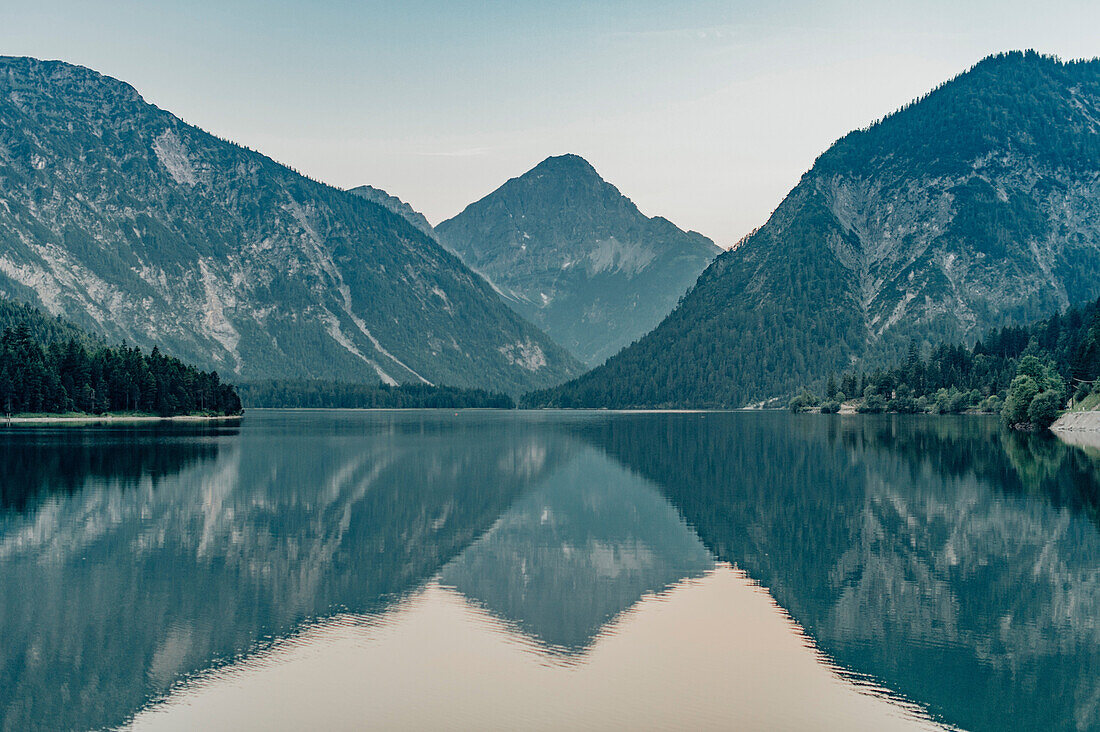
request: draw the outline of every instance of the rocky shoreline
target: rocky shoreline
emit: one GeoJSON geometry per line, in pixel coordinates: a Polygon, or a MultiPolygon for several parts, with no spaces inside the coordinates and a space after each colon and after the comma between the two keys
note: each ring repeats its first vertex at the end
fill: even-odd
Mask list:
{"type": "Polygon", "coordinates": [[[1100,448],[1100,410],[1068,412],[1060,416],[1051,427],[1054,434],[1067,443],[1082,447],[1100,448]]]}

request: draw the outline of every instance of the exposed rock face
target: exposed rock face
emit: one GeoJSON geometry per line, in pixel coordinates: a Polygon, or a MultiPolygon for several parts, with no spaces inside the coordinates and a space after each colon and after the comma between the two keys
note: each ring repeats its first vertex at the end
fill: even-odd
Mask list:
{"type": "Polygon", "coordinates": [[[762,228],[713,263],[683,303],[654,332],[601,369],[562,391],[580,405],[741,405],[788,393],[857,364],[869,369],[902,357],[911,339],[919,344],[958,339],[972,341],[994,326],[1036,319],[1100,293],[1100,61],[1065,63],[1031,53],[991,57],[885,120],[844,137],[823,154],[762,228]]]}
{"type": "Polygon", "coordinates": [[[475,385],[514,391],[558,381],[578,370],[577,362],[503,304],[489,286],[424,233],[381,206],[308,179],[251,150],[218,139],[149,104],[129,85],[80,67],[24,58],[0,58],[0,294],[27,300],[106,337],[149,348],[156,344],[171,354],[231,378],[304,377],[475,385]],[[503,351],[524,348],[542,357],[509,361],[503,351]]]}
{"type": "Polygon", "coordinates": [[[442,242],[493,283],[515,310],[546,331],[552,338],[589,364],[598,364],[654,327],[672,308],[720,249],[700,234],[682,231],[664,218],[649,218],[577,155],[548,158],[526,174],[512,180],[436,228],[442,242]]]}

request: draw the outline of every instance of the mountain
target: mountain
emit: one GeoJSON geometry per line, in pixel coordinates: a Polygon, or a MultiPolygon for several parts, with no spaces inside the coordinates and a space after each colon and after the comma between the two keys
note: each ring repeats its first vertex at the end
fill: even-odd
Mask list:
{"type": "Polygon", "coordinates": [[[417,211],[409,204],[381,189],[368,185],[364,185],[349,189],[349,192],[377,204],[402,217],[416,228],[434,239],[436,238],[435,231],[424,215],[417,211]]]}
{"type": "Polygon", "coordinates": [[[26,58],[0,57],[0,294],[32,303],[113,341],[122,340],[147,349],[155,343],[168,353],[237,381],[266,378],[319,378],[397,383],[427,382],[515,391],[557,383],[579,370],[573,358],[504,305],[491,287],[427,235],[381,206],[307,178],[258,153],[217,138],[148,103],[129,85],[81,67],[26,58]]]}
{"type": "Polygon", "coordinates": [[[992,327],[1035,319],[1100,294],[1100,60],[1064,63],[1029,51],[992,56],[905,108],[867,128],[850,133],[822,154],[764,225],[705,270],[690,294],[655,330],[602,367],[557,390],[531,396],[528,403],[586,406],[739,406],[791,392],[853,366],[865,368],[903,359],[911,341],[919,346],[940,341],[972,341],[992,327]]]}
{"type": "Polygon", "coordinates": [[[589,163],[574,154],[549,158],[436,227],[440,240],[475,270],[490,280],[513,308],[586,363],[595,366],[656,326],[720,250],[702,234],[682,231],[663,217],[648,218],[612,185],[603,180],[589,163]]]}

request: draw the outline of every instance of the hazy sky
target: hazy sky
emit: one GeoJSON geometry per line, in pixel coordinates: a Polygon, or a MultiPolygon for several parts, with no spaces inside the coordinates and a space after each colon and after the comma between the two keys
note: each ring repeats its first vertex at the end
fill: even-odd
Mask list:
{"type": "Polygon", "coordinates": [[[0,53],[77,62],[132,83],[146,99],[210,131],[252,147],[340,188],[369,183],[404,198],[436,224],[548,156],[572,151],[583,156],[649,215],[660,214],[728,246],[762,222],[823,149],[848,130],[868,124],[994,51],[1031,47],[1068,58],[1100,56],[1100,2],[926,0],[918,3],[854,2],[584,1],[320,2],[191,0],[163,3],[146,0],[38,0],[0,11],[0,53]]]}

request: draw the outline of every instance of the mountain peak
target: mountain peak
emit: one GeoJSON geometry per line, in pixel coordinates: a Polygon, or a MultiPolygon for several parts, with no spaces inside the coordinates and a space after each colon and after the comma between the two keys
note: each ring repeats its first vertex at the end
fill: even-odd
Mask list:
{"type": "Polygon", "coordinates": [[[548,157],[541,162],[521,177],[549,173],[561,175],[583,175],[602,179],[592,165],[585,159],[575,154],[568,153],[561,155],[548,157]]]}
{"type": "Polygon", "coordinates": [[[645,217],[615,186],[604,180],[588,162],[575,154],[548,157],[525,174],[512,179],[436,229],[442,243],[497,286],[514,309],[543,328],[556,341],[590,364],[597,364],[653,327],[675,304],[719,250],[708,238],[682,231],[665,219],[645,217]]]}
{"type": "Polygon", "coordinates": [[[80,103],[90,97],[99,100],[108,94],[122,101],[144,103],[140,93],[128,83],[86,67],[55,60],[44,60],[23,56],[0,56],[0,82],[16,95],[16,103],[20,89],[29,85],[41,88],[63,89],[70,100],[80,103]]]}
{"type": "Polygon", "coordinates": [[[436,238],[434,230],[426,218],[409,204],[401,199],[379,188],[369,185],[362,185],[348,190],[348,192],[379,205],[404,219],[416,228],[434,239],[436,238]]]}

